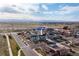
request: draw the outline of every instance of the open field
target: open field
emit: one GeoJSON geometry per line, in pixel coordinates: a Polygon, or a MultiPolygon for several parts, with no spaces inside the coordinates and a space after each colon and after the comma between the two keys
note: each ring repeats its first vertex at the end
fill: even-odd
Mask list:
{"type": "Polygon", "coordinates": [[[1,35],[0,36],[0,56],[9,56],[8,46],[7,43],[6,38],[1,35]]]}
{"type": "MultiPolygon", "coordinates": [[[[10,35],[9,35],[11,47],[13,55],[14,56],[18,56],[18,52],[20,48],[17,44],[13,37],[10,35]]],[[[24,54],[21,50],[21,55],[24,56],[24,54]]]]}
{"type": "Polygon", "coordinates": [[[18,31],[22,30],[26,30],[28,28],[33,28],[37,27],[42,26],[53,28],[63,28],[63,26],[67,25],[71,27],[75,27],[74,26],[79,24],[77,23],[66,23],[68,24],[64,23],[48,23],[50,22],[46,23],[34,23],[30,22],[32,23],[0,23],[0,32],[5,32],[3,31],[7,30],[7,32],[18,31]]]}

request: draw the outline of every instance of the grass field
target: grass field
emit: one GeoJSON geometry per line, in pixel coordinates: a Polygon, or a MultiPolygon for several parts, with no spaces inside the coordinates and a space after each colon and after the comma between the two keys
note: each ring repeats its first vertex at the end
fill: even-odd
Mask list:
{"type": "MultiPolygon", "coordinates": [[[[13,37],[10,35],[9,35],[11,47],[12,49],[13,56],[18,56],[18,52],[20,48],[17,44],[13,37]]],[[[21,56],[24,56],[23,52],[21,50],[21,56]]]]}
{"type": "Polygon", "coordinates": [[[8,45],[7,46],[7,41],[5,37],[2,36],[4,35],[0,35],[0,56],[9,56],[8,45]]]}

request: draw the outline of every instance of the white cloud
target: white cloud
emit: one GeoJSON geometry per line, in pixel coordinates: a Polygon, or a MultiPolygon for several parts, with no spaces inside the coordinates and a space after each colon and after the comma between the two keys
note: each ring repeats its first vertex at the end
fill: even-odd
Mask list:
{"type": "Polygon", "coordinates": [[[71,11],[75,11],[79,10],[79,6],[66,6],[61,9],[61,10],[68,11],[66,10],[71,11]]]}
{"type": "Polygon", "coordinates": [[[20,5],[17,7],[25,10],[23,11],[27,13],[38,12],[39,8],[39,6],[35,4],[22,4],[24,5],[20,5]]]}
{"type": "Polygon", "coordinates": [[[59,15],[55,16],[55,15],[52,16],[48,15],[50,16],[46,17],[48,20],[57,21],[79,21],[78,18],[73,17],[75,16],[69,15],[65,15],[61,16],[63,15],[59,15]]]}
{"type": "MultiPolygon", "coordinates": [[[[32,19],[34,21],[49,20],[62,21],[60,20],[65,21],[71,20],[69,21],[74,21],[74,19],[78,19],[77,20],[79,19],[74,17],[75,16],[69,15],[65,15],[68,14],[69,14],[76,11],[79,11],[79,6],[65,6],[58,10],[54,11],[49,11],[48,7],[46,7],[48,6],[43,4],[42,6],[41,4],[42,8],[46,11],[40,11],[40,9],[39,4],[27,4],[20,2],[22,3],[18,2],[14,3],[13,1],[12,5],[9,0],[7,0],[8,2],[9,3],[3,2],[4,3],[0,4],[0,8],[4,6],[10,7],[15,10],[20,12],[22,13],[17,13],[13,14],[15,13],[11,13],[3,12],[5,13],[0,13],[0,20],[2,18],[9,19],[7,18],[11,19],[15,19],[13,18],[18,19],[32,19]],[[36,13],[39,12],[40,12],[45,15],[42,16],[38,15],[40,16],[35,16],[32,14],[36,13]]],[[[15,1],[16,0],[14,0],[14,1],[15,1]]]]}
{"type": "Polygon", "coordinates": [[[9,13],[0,13],[0,19],[12,19],[10,18],[14,19],[12,18],[17,19],[17,18],[19,19],[22,18],[20,19],[29,18],[32,16],[30,14],[30,17],[28,13],[28,15],[22,14],[9,13]]]}
{"type": "Polygon", "coordinates": [[[42,17],[33,16],[32,13],[38,12],[39,11],[39,5],[36,5],[36,4],[25,4],[24,2],[23,4],[18,4],[17,6],[16,4],[9,5],[9,4],[3,4],[3,5],[1,5],[0,10],[2,9],[2,10],[4,10],[4,12],[2,12],[0,11],[0,19],[32,19],[32,20],[37,20],[37,21],[41,19],[43,19],[42,17]],[[6,8],[10,8],[12,10],[11,12],[8,11],[8,12],[6,10],[4,10],[6,6],[6,8]],[[15,12],[13,10],[20,12],[20,13],[12,13],[12,12],[15,12]],[[4,7],[4,8],[3,7],[4,7]],[[3,8],[3,9],[2,8],[3,8]]]}
{"type": "Polygon", "coordinates": [[[42,13],[46,15],[52,15],[53,13],[53,11],[43,11],[42,13]]]}
{"type": "Polygon", "coordinates": [[[29,3],[27,2],[31,0],[0,0],[0,5],[7,5],[5,4],[11,5],[15,4],[16,5],[24,3],[29,3]]]}
{"type": "Polygon", "coordinates": [[[17,4],[17,5],[21,3],[23,1],[19,0],[15,1],[17,0],[0,0],[0,6],[9,5],[17,4]]]}
{"type": "Polygon", "coordinates": [[[65,6],[58,11],[55,11],[58,13],[64,15],[65,14],[69,14],[74,12],[79,11],[79,6],[65,6]]]}
{"type": "Polygon", "coordinates": [[[19,14],[7,13],[0,13],[0,19],[16,19],[14,20],[18,19],[22,19],[26,20],[37,21],[46,20],[46,18],[44,17],[31,15],[32,14],[19,14]]]}
{"type": "MultiPolygon", "coordinates": [[[[20,4],[16,5],[14,4],[12,5],[2,5],[0,8],[0,10],[3,10],[6,8],[10,8],[11,10],[15,10],[16,11],[24,14],[31,14],[35,12],[38,12],[39,10],[39,5],[37,4],[20,4]]],[[[14,11],[10,11],[12,14],[14,11]]],[[[5,12],[7,10],[3,11],[5,12]]],[[[0,12],[1,12],[2,11],[0,11],[0,12]]]]}
{"type": "Polygon", "coordinates": [[[42,7],[43,8],[46,10],[48,10],[48,7],[47,6],[43,4],[42,7]]]}

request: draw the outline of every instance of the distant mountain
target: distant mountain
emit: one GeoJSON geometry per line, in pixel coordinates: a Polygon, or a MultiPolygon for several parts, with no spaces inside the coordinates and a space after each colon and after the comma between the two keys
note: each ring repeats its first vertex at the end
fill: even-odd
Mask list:
{"type": "Polygon", "coordinates": [[[0,19],[0,22],[34,22],[32,20],[28,19],[27,20],[21,19],[0,19]]]}
{"type": "Polygon", "coordinates": [[[48,20],[36,21],[35,19],[35,21],[31,19],[0,19],[0,22],[8,22],[6,23],[11,22],[12,23],[13,22],[17,22],[15,23],[19,22],[22,23],[20,22],[25,22],[25,23],[29,22],[33,22],[42,23],[65,23],[63,22],[71,23],[69,22],[73,23],[76,22],[74,23],[78,22],[79,24],[79,21],[65,21],[59,20],[61,21],[55,20],[48,20]]]}

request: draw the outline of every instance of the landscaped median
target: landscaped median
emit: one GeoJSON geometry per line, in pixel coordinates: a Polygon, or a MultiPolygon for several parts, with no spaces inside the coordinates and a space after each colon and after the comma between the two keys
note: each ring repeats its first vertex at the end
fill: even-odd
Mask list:
{"type": "MultiPolygon", "coordinates": [[[[17,44],[14,38],[10,35],[9,34],[9,38],[10,42],[13,55],[14,56],[18,56],[18,52],[20,48],[17,44]]],[[[21,50],[21,56],[24,56],[24,54],[21,50]]]]}

